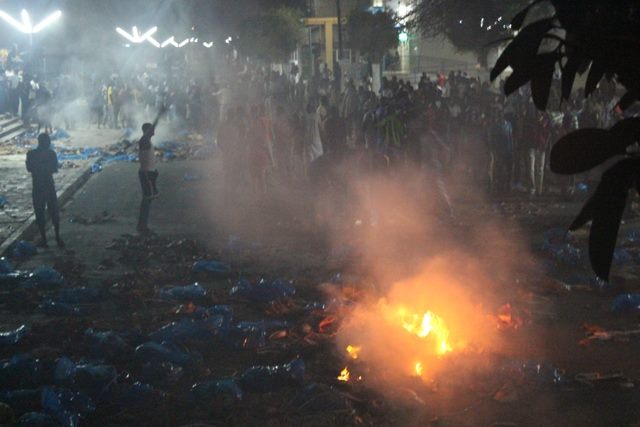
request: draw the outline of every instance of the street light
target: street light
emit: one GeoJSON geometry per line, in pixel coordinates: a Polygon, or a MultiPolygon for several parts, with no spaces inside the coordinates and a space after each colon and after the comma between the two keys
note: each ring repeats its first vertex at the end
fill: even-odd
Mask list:
{"type": "Polygon", "coordinates": [[[0,18],[21,32],[31,35],[37,33],[38,33],[55,22],[62,16],[62,12],[59,10],[54,12],[34,26],[32,24],[31,18],[28,12],[24,8],[21,12],[21,22],[17,20],[7,13],[3,11],[0,11],[0,18]]]}

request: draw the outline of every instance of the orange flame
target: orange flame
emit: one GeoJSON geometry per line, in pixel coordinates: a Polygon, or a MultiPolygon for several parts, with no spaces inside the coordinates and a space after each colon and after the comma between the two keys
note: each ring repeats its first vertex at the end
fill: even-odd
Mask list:
{"type": "Polygon", "coordinates": [[[424,372],[424,368],[421,362],[416,362],[415,367],[415,371],[417,376],[422,376],[423,372],[424,372]]]}
{"type": "Polygon", "coordinates": [[[340,381],[348,382],[350,378],[350,373],[347,367],[345,367],[337,378],[340,381]]]}
{"type": "Polygon", "coordinates": [[[399,308],[396,313],[398,318],[402,324],[402,327],[407,331],[421,338],[425,338],[431,336],[435,339],[436,345],[435,351],[439,355],[444,355],[452,351],[452,347],[449,342],[449,337],[450,333],[443,319],[432,312],[428,311],[421,316],[415,313],[409,314],[405,308],[399,308]]]}

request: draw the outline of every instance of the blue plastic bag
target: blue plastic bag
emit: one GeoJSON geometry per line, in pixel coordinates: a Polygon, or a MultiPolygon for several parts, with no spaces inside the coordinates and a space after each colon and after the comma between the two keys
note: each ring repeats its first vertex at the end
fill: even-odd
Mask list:
{"type": "Polygon", "coordinates": [[[288,283],[280,279],[272,281],[268,281],[263,279],[254,284],[242,278],[230,291],[230,295],[241,297],[256,303],[268,303],[280,299],[295,295],[295,288],[293,288],[291,282],[288,283]]]}
{"type": "Polygon", "coordinates": [[[102,166],[101,164],[96,162],[91,165],[91,173],[94,174],[98,173],[102,171],[102,166]]]}
{"type": "Polygon", "coordinates": [[[201,320],[187,319],[182,319],[177,322],[172,322],[164,326],[158,330],[150,334],[149,337],[152,341],[159,342],[167,341],[174,342],[182,342],[188,340],[199,340],[203,341],[212,340],[218,333],[224,324],[224,316],[212,316],[201,320]]]}
{"type": "Polygon", "coordinates": [[[84,332],[85,339],[89,342],[91,354],[95,357],[118,358],[122,358],[130,352],[131,348],[118,333],[111,331],[96,331],[90,328],[84,332]]]}
{"type": "Polygon", "coordinates": [[[290,385],[299,385],[304,381],[305,365],[303,359],[296,359],[284,365],[268,366],[255,366],[248,369],[241,375],[240,382],[243,390],[262,392],[272,391],[290,385]]]}
{"type": "Polygon", "coordinates": [[[99,298],[100,294],[98,290],[93,288],[79,287],[81,288],[71,288],[61,289],[57,296],[56,301],[69,304],[74,304],[95,302],[99,298]]]}
{"type": "Polygon", "coordinates": [[[175,287],[168,289],[160,291],[160,295],[163,299],[179,301],[186,302],[197,300],[202,298],[207,295],[207,291],[196,282],[190,285],[184,286],[175,287]]]}
{"type": "Polygon", "coordinates": [[[0,383],[2,388],[7,390],[12,389],[31,388],[40,386],[51,381],[50,371],[43,362],[29,354],[17,354],[0,364],[0,383]]]}
{"type": "Polygon", "coordinates": [[[184,372],[183,368],[170,362],[149,362],[143,365],[142,370],[142,379],[150,383],[161,386],[167,386],[177,383],[183,376],[184,372]]]}
{"type": "Polygon", "coordinates": [[[631,294],[630,293],[626,294],[618,295],[614,300],[612,306],[612,310],[615,312],[636,312],[640,311],[640,294],[631,294]]]}
{"type": "Polygon", "coordinates": [[[94,402],[87,396],[82,393],[75,392],[65,389],[55,389],[48,387],[44,387],[42,391],[41,403],[43,408],[50,414],[62,425],[66,427],[77,427],[80,419],[91,412],[95,411],[96,407],[94,402]]]}
{"type": "Polygon", "coordinates": [[[0,345],[10,345],[15,344],[23,338],[27,334],[28,330],[27,325],[21,325],[21,326],[12,331],[0,332],[0,345]]]}
{"type": "Polygon", "coordinates": [[[266,331],[263,325],[257,326],[242,327],[238,325],[231,325],[221,329],[220,334],[221,342],[230,347],[237,349],[256,349],[264,347],[266,344],[266,331]]]}
{"type": "Polygon", "coordinates": [[[192,353],[188,353],[167,343],[146,342],[138,346],[135,350],[135,357],[140,363],[155,362],[160,362],[167,361],[182,367],[192,365],[202,359],[200,356],[192,353]]]}
{"type": "Polygon", "coordinates": [[[29,412],[22,415],[18,420],[18,426],[23,427],[60,427],[61,425],[54,417],[48,414],[40,412],[29,412]]]}
{"type": "Polygon", "coordinates": [[[235,380],[231,379],[224,379],[222,380],[201,382],[193,385],[190,391],[191,397],[198,403],[208,407],[212,402],[219,400],[226,406],[242,400],[243,396],[243,392],[235,380]]]}
{"type": "Polygon", "coordinates": [[[36,289],[56,287],[60,286],[64,284],[64,277],[57,271],[51,268],[44,266],[39,266],[31,273],[26,281],[20,285],[25,289],[36,289]]]}
{"type": "Polygon", "coordinates": [[[0,257],[0,275],[5,274],[11,273],[15,270],[9,260],[4,257],[0,257]]]}
{"type": "Polygon", "coordinates": [[[209,317],[218,316],[222,316],[224,326],[230,324],[233,319],[233,310],[231,306],[227,305],[215,305],[207,308],[198,306],[189,316],[194,319],[204,319],[209,317]]]}
{"type": "Polygon", "coordinates": [[[13,243],[9,246],[8,251],[9,257],[11,258],[23,260],[27,259],[37,254],[37,249],[35,245],[30,242],[22,240],[13,243]]]}
{"type": "Polygon", "coordinates": [[[0,391],[0,401],[5,403],[11,407],[15,413],[20,414],[30,412],[39,411],[41,408],[40,401],[41,395],[41,391],[37,389],[16,389],[18,390],[4,391],[0,391]]]}
{"type": "Polygon", "coordinates": [[[231,270],[230,266],[222,262],[209,260],[210,261],[203,260],[197,261],[192,265],[192,273],[205,273],[215,275],[225,275],[230,274],[231,270]]]}
{"type": "Polygon", "coordinates": [[[85,314],[80,308],[80,307],[69,304],[64,303],[49,299],[45,299],[44,301],[39,304],[38,308],[43,312],[50,315],[69,316],[81,316],[85,314]]]}

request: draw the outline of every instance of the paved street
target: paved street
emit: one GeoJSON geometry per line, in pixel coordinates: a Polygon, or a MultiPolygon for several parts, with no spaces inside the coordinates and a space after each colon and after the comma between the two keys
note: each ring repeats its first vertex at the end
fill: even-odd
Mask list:
{"type": "MultiPolygon", "coordinates": [[[[0,207],[0,246],[10,236],[28,223],[32,213],[31,190],[31,178],[25,167],[25,153],[28,148],[24,147],[12,147],[12,143],[6,143],[4,149],[8,151],[12,151],[16,154],[6,154],[0,156],[0,176],[4,179],[0,180],[0,196],[4,197],[6,201],[4,208],[0,207]]],[[[121,130],[104,129],[100,130],[82,128],[71,132],[71,138],[67,140],[60,140],[53,142],[56,150],[75,147],[90,148],[100,148],[116,142],[121,134],[121,130]]],[[[68,188],[79,180],[86,172],[93,160],[65,162],[55,178],[59,197],[66,193],[68,188]]]]}
{"type": "MultiPolygon", "coordinates": [[[[210,257],[231,263],[234,275],[284,277],[296,280],[298,291],[295,304],[300,306],[310,299],[321,298],[316,286],[337,271],[347,272],[353,270],[344,254],[338,256],[309,223],[304,205],[309,200],[301,195],[295,203],[285,203],[275,194],[270,202],[251,203],[243,201],[239,210],[225,202],[220,191],[217,161],[177,161],[160,164],[160,198],[153,203],[150,224],[162,240],[160,247],[148,243],[150,262],[140,260],[146,249],[121,249],[132,242],[140,197],[135,163],[114,163],[92,177],[63,209],[62,233],[69,247],[63,251],[53,247],[18,265],[22,269],[32,269],[41,264],[66,268],[71,283],[101,290],[111,296],[92,308],[91,316],[76,319],[29,310],[32,296],[22,303],[22,309],[4,304],[0,310],[0,329],[6,330],[27,323],[50,351],[75,354],[74,348],[86,328],[126,330],[133,325],[143,331],[154,330],[172,317],[167,314],[171,307],[154,297],[160,287],[186,283],[191,238],[203,242],[210,257]],[[240,251],[229,249],[230,238],[242,240],[247,245],[240,251]],[[173,252],[177,246],[187,258],[174,258],[173,252]],[[69,339],[56,345],[62,330],[69,339]]],[[[629,355],[640,350],[639,341],[595,341],[586,347],[577,344],[587,336],[583,325],[595,324],[606,329],[630,329],[630,318],[610,312],[612,295],[577,286],[570,290],[549,275],[543,280],[535,274],[521,277],[502,291],[505,298],[527,313],[527,322],[522,331],[508,334],[513,353],[529,360],[543,360],[550,365],[560,367],[573,377],[579,373],[622,373],[628,378],[640,377],[640,366],[629,355]]],[[[469,420],[482,420],[481,426],[508,419],[518,425],[537,425],[541,415],[549,421],[547,425],[579,425],[596,420],[598,425],[623,425],[616,423],[640,415],[628,412],[640,399],[635,387],[621,392],[618,387],[554,391],[519,394],[520,385],[511,384],[496,395],[464,412],[443,393],[428,393],[422,397],[437,414],[447,413],[443,425],[473,425],[469,420]],[[520,405],[526,401],[535,411],[520,411],[520,405]],[[607,410],[598,409],[603,401],[607,410]]],[[[505,233],[514,218],[533,230],[562,225],[571,217],[574,208],[551,201],[534,201],[512,198],[505,202],[467,205],[460,199],[457,204],[461,223],[481,222],[497,214],[504,215],[505,233]],[[531,210],[540,213],[537,221],[531,221],[531,210]]],[[[218,374],[245,369],[256,361],[249,353],[228,351],[214,346],[205,356],[209,367],[218,374]]],[[[203,284],[217,303],[229,303],[228,291],[234,280],[205,280],[203,284]]],[[[632,292],[638,288],[636,264],[616,268],[615,277],[625,290],[632,292]]],[[[155,418],[154,425],[178,425],[188,420],[216,420],[217,414],[189,413],[193,414],[164,421],[155,418]]],[[[264,314],[231,298],[238,318],[255,318],[264,314]]],[[[313,371],[316,350],[306,349],[310,378],[324,378],[324,371],[313,371]]],[[[245,425],[253,423],[247,412],[235,411],[230,425],[245,425]]],[[[243,403],[246,407],[270,405],[268,398],[254,395],[243,403]]],[[[196,371],[189,374],[180,387],[186,388],[203,376],[196,371]]],[[[106,413],[98,411],[85,425],[102,425],[106,413]]],[[[540,230],[531,235],[532,249],[539,252],[540,230]]],[[[432,410],[413,414],[424,421],[430,419],[432,410]]],[[[407,419],[401,422],[396,418],[394,425],[418,425],[407,419]]],[[[358,235],[346,232],[343,237],[346,243],[358,235]]],[[[394,417],[406,417],[414,412],[404,410],[394,417]]],[[[280,355],[272,361],[280,363],[288,357],[280,355]]],[[[117,425],[132,425],[120,418],[117,425]]],[[[131,369],[128,361],[118,369],[131,369]]]]}

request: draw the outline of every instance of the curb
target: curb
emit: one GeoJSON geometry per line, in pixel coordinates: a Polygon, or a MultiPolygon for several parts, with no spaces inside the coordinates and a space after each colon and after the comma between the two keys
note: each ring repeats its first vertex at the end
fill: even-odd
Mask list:
{"type": "MultiPolygon", "coordinates": [[[[37,230],[37,226],[35,222],[35,214],[31,214],[25,222],[0,244],[0,256],[6,256],[9,246],[15,242],[21,240],[27,240],[36,234],[37,230]]],[[[71,183],[64,188],[57,191],[59,208],[62,208],[84,184],[88,181],[92,174],[90,165],[88,165],[71,183]]]]}

